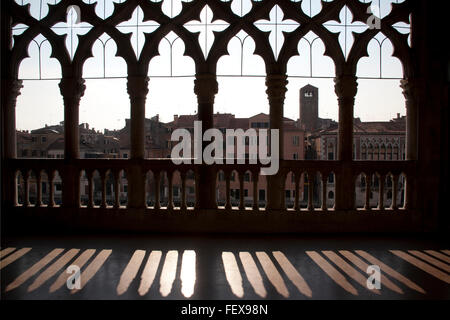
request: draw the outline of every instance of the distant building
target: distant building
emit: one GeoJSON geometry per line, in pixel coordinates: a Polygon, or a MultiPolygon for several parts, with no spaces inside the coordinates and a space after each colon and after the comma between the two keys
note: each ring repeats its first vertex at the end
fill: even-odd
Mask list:
{"type": "Polygon", "coordinates": [[[318,88],[308,84],[300,89],[299,94],[299,127],[303,129],[308,132],[312,132],[318,129],[324,129],[337,124],[334,120],[321,118],[319,116],[319,95],[318,88]]]}
{"type": "MultiPolygon", "coordinates": [[[[167,158],[170,154],[170,129],[166,124],[159,121],[159,116],[157,115],[149,119],[145,118],[145,140],[144,142],[145,158],[167,158]]],[[[130,119],[125,119],[125,127],[114,133],[114,136],[118,138],[120,142],[120,158],[130,158],[130,151],[131,147],[130,143],[131,129],[130,119]]]]}
{"type": "MultiPolygon", "coordinates": [[[[17,131],[17,149],[18,157],[31,158],[64,158],[64,123],[62,122],[58,125],[47,126],[35,130],[27,131],[17,131]]],[[[79,124],[80,158],[118,158],[120,150],[119,140],[117,137],[105,135],[94,129],[90,129],[87,123],[79,124]]]]}
{"type": "MultiPolygon", "coordinates": [[[[257,131],[260,129],[269,129],[270,125],[270,118],[268,114],[260,113],[248,118],[237,118],[234,114],[226,113],[217,113],[213,115],[214,128],[219,128],[224,134],[226,129],[242,129],[245,131],[252,128],[257,131]]],[[[283,159],[292,160],[299,160],[304,159],[304,130],[297,127],[296,121],[288,118],[284,118],[284,139],[283,143],[284,147],[283,159]]],[[[175,115],[173,121],[166,124],[172,130],[179,128],[183,128],[193,132],[194,128],[194,121],[198,119],[197,115],[175,115]]],[[[239,204],[240,194],[239,178],[237,172],[233,172],[230,179],[231,204],[236,206],[239,204]]],[[[223,172],[219,172],[218,177],[218,184],[216,192],[216,198],[219,205],[224,205],[226,200],[226,187],[225,178],[223,172]]],[[[248,171],[244,176],[244,200],[247,205],[251,205],[253,200],[253,179],[248,171]]],[[[258,182],[258,198],[260,203],[266,202],[267,197],[267,183],[264,176],[260,176],[258,182]]],[[[295,197],[295,182],[291,179],[286,179],[286,201],[288,204],[293,202],[295,197]]],[[[249,146],[257,141],[246,140],[246,151],[245,158],[249,160],[249,146]]],[[[224,158],[236,158],[236,151],[232,154],[224,154],[224,158]]],[[[174,188],[179,188],[180,182],[174,179],[174,188]]],[[[174,195],[179,194],[178,190],[174,190],[174,195]]],[[[173,200],[177,201],[175,195],[173,200]]],[[[187,185],[189,188],[189,181],[187,185]]]]}
{"type": "MultiPolygon", "coordinates": [[[[377,160],[396,161],[405,159],[406,127],[406,117],[397,113],[397,117],[388,121],[378,121],[364,122],[357,118],[354,119],[353,130],[353,160],[377,160]]],[[[333,121],[327,123],[326,119],[316,118],[316,106],[317,100],[315,96],[319,92],[309,85],[303,88],[299,91],[304,94],[304,100],[300,99],[301,104],[300,109],[302,111],[302,102],[306,109],[304,119],[309,119],[312,123],[303,123],[300,118],[300,126],[307,128],[312,128],[312,130],[306,132],[307,140],[305,151],[305,158],[319,160],[337,160],[338,142],[338,124],[333,121]]],[[[365,189],[366,185],[364,176],[360,175],[357,179],[356,184],[356,207],[363,207],[365,200],[365,189]]],[[[335,190],[334,176],[330,175],[327,180],[327,203],[330,207],[334,202],[335,190]]],[[[378,195],[378,188],[380,181],[376,175],[372,179],[372,190],[370,194],[370,203],[374,205],[377,203],[378,195]]],[[[392,198],[392,183],[389,177],[387,178],[384,197],[385,205],[388,205],[392,198]]],[[[399,200],[403,197],[402,189],[404,185],[403,179],[400,179],[399,188],[397,191],[399,200]]],[[[320,201],[321,193],[315,193],[314,197],[315,201],[320,201]]]]}

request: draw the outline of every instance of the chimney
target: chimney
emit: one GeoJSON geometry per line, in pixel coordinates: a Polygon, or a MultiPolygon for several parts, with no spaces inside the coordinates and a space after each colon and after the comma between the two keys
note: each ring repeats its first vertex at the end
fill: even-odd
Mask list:
{"type": "Polygon", "coordinates": [[[400,119],[400,113],[397,113],[397,119],[400,119]]]}

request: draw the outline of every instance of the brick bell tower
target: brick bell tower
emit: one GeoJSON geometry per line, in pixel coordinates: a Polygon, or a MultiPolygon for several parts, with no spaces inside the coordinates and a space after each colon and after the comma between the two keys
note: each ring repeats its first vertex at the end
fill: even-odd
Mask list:
{"type": "Polygon", "coordinates": [[[299,100],[299,105],[300,113],[299,111],[300,119],[300,123],[301,127],[308,131],[312,131],[318,127],[318,88],[308,84],[300,89],[299,100]]]}

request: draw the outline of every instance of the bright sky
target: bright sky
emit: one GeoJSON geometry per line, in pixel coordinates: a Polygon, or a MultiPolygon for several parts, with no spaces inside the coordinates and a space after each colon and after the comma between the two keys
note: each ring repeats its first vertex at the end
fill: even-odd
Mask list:
{"type": "MultiPolygon", "coordinates": [[[[80,104],[80,123],[87,122],[97,130],[122,128],[130,114],[129,100],[126,90],[126,65],[122,58],[115,56],[117,48],[113,40],[105,33],[95,43],[93,49],[94,57],[86,60],[83,71],[87,88],[80,104]],[[118,78],[101,79],[105,76],[118,78]]],[[[264,81],[264,64],[261,58],[254,54],[254,40],[241,30],[228,44],[229,55],[220,58],[217,69],[219,88],[215,101],[214,111],[232,113],[239,117],[247,117],[262,112],[268,113],[269,109],[264,81]],[[245,77],[245,75],[257,75],[260,77],[245,77]]],[[[16,114],[16,125],[18,129],[34,129],[44,126],[58,123],[63,120],[63,101],[58,88],[59,80],[61,73],[58,61],[50,57],[52,47],[40,34],[28,48],[30,58],[25,58],[20,67],[19,78],[24,79],[24,87],[17,101],[16,114]],[[47,80],[26,80],[42,78],[47,80]]],[[[150,82],[145,115],[149,117],[159,114],[161,121],[171,121],[174,114],[193,114],[197,111],[196,97],[193,91],[194,77],[169,77],[195,74],[193,59],[184,56],[184,43],[172,31],[160,42],[159,55],[151,60],[149,68],[150,82]]],[[[371,78],[381,77],[394,79],[359,79],[358,92],[355,103],[355,115],[364,121],[389,120],[398,114],[405,115],[405,106],[398,79],[403,76],[399,59],[391,57],[393,49],[389,40],[381,32],[369,44],[369,57],[359,60],[357,76],[371,78]]],[[[308,83],[319,88],[319,117],[338,119],[337,99],[334,90],[334,66],[330,58],[323,56],[324,44],[314,33],[310,32],[298,44],[300,55],[291,58],[288,64],[289,83],[285,101],[284,116],[294,119],[299,118],[299,89],[308,83]]],[[[264,31],[271,31],[270,40],[276,56],[283,43],[282,31],[291,32],[299,26],[292,20],[283,20],[283,11],[277,6],[272,9],[269,21],[257,21],[256,26],[264,31]],[[274,22],[278,24],[275,33],[274,22]]],[[[142,22],[143,14],[139,7],[129,21],[118,25],[119,32],[132,33],[131,42],[136,54],[140,54],[145,33],[153,32],[158,26],[156,22],[148,21],[142,22]]],[[[201,31],[199,39],[203,51],[206,55],[213,42],[213,31],[224,30],[228,24],[222,20],[211,23],[212,11],[205,7],[201,14],[201,22],[193,21],[184,26],[190,31],[201,31]],[[208,33],[204,32],[204,22],[208,22],[208,33]]],[[[368,27],[360,22],[351,24],[352,19],[351,12],[344,7],[340,14],[341,23],[334,21],[327,22],[327,28],[333,32],[341,32],[339,37],[343,52],[348,53],[353,41],[352,31],[361,33],[368,27]]],[[[58,34],[67,34],[66,45],[68,53],[75,54],[78,42],[77,35],[87,33],[91,26],[84,22],[76,23],[76,10],[70,10],[68,23],[59,23],[51,28],[58,34]]],[[[20,4],[31,3],[31,14],[38,19],[48,13],[47,3],[54,3],[60,0],[15,0],[20,4]]],[[[112,13],[112,0],[98,0],[96,11],[100,17],[106,17],[112,13]]],[[[234,0],[231,7],[237,15],[245,14],[251,7],[251,0],[234,0]]],[[[173,0],[172,7],[169,0],[164,0],[163,12],[171,17],[179,14],[181,0],[173,0]]],[[[382,6],[373,9],[374,14],[384,16],[390,12],[390,2],[402,2],[394,0],[375,0],[382,6]]],[[[320,11],[320,0],[302,2],[302,9],[313,16],[320,11]]],[[[401,33],[409,32],[408,25],[401,23],[395,25],[401,33]]],[[[26,30],[26,25],[17,25],[14,31],[15,36],[26,30]]],[[[82,0],[87,3],[96,1],[82,0]]]]}

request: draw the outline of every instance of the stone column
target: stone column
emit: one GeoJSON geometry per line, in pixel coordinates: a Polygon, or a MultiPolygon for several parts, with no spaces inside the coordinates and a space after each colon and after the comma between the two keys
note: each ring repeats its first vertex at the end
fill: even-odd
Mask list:
{"type": "Polygon", "coordinates": [[[73,161],[79,158],[79,106],[80,100],[84,93],[85,89],[84,80],[80,78],[62,78],[59,85],[61,94],[62,94],[64,103],[64,140],[65,144],[64,151],[64,156],[65,168],[61,175],[63,187],[62,193],[63,206],[68,207],[77,208],[79,205],[78,193],[80,183],[79,178],[79,168],[76,168],[73,161]]]}
{"type": "Polygon", "coordinates": [[[354,200],[355,188],[351,164],[352,160],[353,140],[353,114],[355,97],[357,92],[357,78],[352,75],[344,75],[335,77],[335,92],[338,98],[339,114],[339,126],[337,159],[342,162],[342,169],[339,175],[336,175],[336,210],[350,210],[354,209],[354,200]]]}
{"type": "MultiPolygon", "coordinates": [[[[284,149],[283,145],[284,141],[283,126],[283,110],[285,95],[287,89],[286,87],[288,83],[286,75],[267,75],[266,80],[266,92],[268,97],[270,109],[270,129],[279,129],[279,139],[278,143],[279,147],[279,156],[282,160],[284,156],[284,149]]],[[[284,209],[285,182],[282,175],[280,172],[275,175],[267,177],[267,192],[268,190],[267,205],[268,209],[280,210],[284,209]]]]}
{"type": "Polygon", "coordinates": [[[17,98],[20,94],[21,88],[23,88],[22,81],[15,79],[10,79],[8,80],[2,81],[2,84],[4,92],[4,120],[3,124],[4,126],[3,130],[5,158],[9,159],[13,159],[17,157],[16,148],[17,150],[16,133],[16,121],[15,110],[17,98]]]}
{"type": "Polygon", "coordinates": [[[130,143],[131,147],[130,154],[130,162],[128,180],[128,207],[133,208],[145,208],[145,173],[142,169],[141,163],[144,158],[145,147],[144,143],[145,135],[145,105],[148,92],[148,86],[149,78],[146,76],[128,76],[127,89],[130,99],[131,106],[130,115],[130,143]]]}
{"type": "Polygon", "coordinates": [[[406,160],[417,160],[417,155],[418,129],[417,124],[418,118],[417,97],[420,92],[416,92],[421,89],[418,81],[414,81],[410,79],[404,79],[400,81],[400,85],[403,94],[405,98],[406,114],[406,160]]]}
{"type": "MultiPolygon", "coordinates": [[[[405,160],[418,160],[418,135],[419,131],[418,122],[419,106],[425,102],[420,101],[420,98],[425,96],[425,83],[419,79],[404,79],[400,81],[400,86],[405,99],[406,113],[406,155],[405,160]]],[[[417,179],[425,179],[418,177],[413,177],[409,174],[406,179],[405,194],[405,209],[411,209],[416,208],[417,199],[416,192],[420,192],[418,188],[419,184],[416,185],[417,179]]],[[[418,222],[420,218],[419,213],[415,212],[415,218],[418,222]]],[[[415,174],[420,175],[417,170],[415,174]]]]}
{"type": "Polygon", "coordinates": [[[64,128],[65,150],[64,158],[70,161],[79,158],[79,108],[80,100],[83,95],[85,90],[84,79],[78,78],[62,78],[59,85],[61,94],[62,94],[64,103],[64,128]]]}
{"type": "MultiPolygon", "coordinates": [[[[197,96],[198,104],[198,120],[202,122],[202,136],[206,130],[214,127],[213,118],[213,112],[214,98],[218,91],[218,85],[215,74],[197,74],[194,84],[194,91],[197,96]]],[[[200,209],[214,209],[217,207],[215,190],[216,180],[216,174],[211,166],[202,165],[199,171],[199,176],[198,185],[196,185],[196,190],[199,189],[199,198],[197,202],[200,209]]],[[[202,151],[207,144],[203,143],[202,151]]]]}
{"type": "MultiPolygon", "coordinates": [[[[4,159],[15,159],[17,155],[16,126],[16,121],[15,110],[17,98],[20,94],[20,91],[23,86],[21,80],[13,79],[9,79],[5,80],[2,80],[2,108],[3,116],[2,127],[3,147],[4,153],[3,155],[4,159]]],[[[1,166],[6,170],[3,171],[4,177],[2,178],[4,201],[7,207],[11,207],[17,204],[15,199],[16,195],[14,191],[16,188],[16,181],[15,172],[10,172],[5,166],[1,166]]]]}

